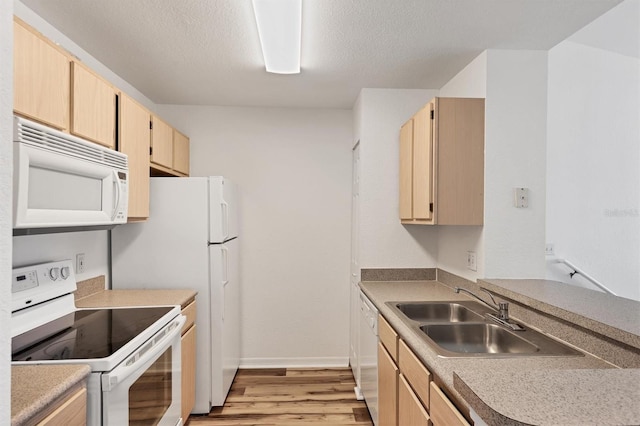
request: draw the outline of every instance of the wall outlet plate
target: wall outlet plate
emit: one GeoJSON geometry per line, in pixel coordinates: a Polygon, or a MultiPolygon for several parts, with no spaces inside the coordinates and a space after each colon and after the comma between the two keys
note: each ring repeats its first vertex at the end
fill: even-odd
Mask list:
{"type": "Polygon", "coordinates": [[[528,188],[520,187],[514,189],[514,204],[516,208],[527,208],[529,203],[529,192],[528,188]]]}
{"type": "Polygon", "coordinates": [[[545,255],[550,256],[556,255],[555,254],[554,243],[546,243],[545,248],[545,255]]]}
{"type": "Polygon", "coordinates": [[[76,272],[77,274],[84,273],[86,264],[85,263],[85,253],[78,253],[76,256],[76,272]]]}
{"type": "Polygon", "coordinates": [[[467,267],[468,269],[473,271],[477,271],[477,265],[476,252],[474,251],[467,251],[467,267]]]}

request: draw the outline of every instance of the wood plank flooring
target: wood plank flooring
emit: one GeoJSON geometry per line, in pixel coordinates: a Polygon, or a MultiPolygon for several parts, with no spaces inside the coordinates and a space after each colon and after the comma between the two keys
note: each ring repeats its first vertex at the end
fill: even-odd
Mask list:
{"type": "Polygon", "coordinates": [[[364,401],[357,401],[354,392],[355,383],[351,370],[347,368],[335,369],[246,369],[238,371],[224,406],[215,408],[207,415],[191,415],[186,426],[230,425],[333,425],[373,425],[364,401]]]}

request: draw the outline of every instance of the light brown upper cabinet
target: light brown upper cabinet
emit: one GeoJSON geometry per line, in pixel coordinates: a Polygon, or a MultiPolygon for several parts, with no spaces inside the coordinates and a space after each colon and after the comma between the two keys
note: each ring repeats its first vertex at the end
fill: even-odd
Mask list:
{"type": "Polygon", "coordinates": [[[173,135],[173,169],[185,175],[189,175],[190,165],[190,142],[188,137],[176,130],[174,130],[173,135]]]}
{"type": "Polygon", "coordinates": [[[14,111],[27,118],[32,119],[61,130],[68,130],[69,126],[70,78],[70,60],[68,54],[19,19],[14,17],[14,111]]]}
{"type": "Polygon", "coordinates": [[[472,98],[434,98],[401,127],[400,132],[399,207],[401,223],[406,224],[476,225],[483,225],[484,205],[484,99],[472,98]]]}
{"type": "Polygon", "coordinates": [[[151,163],[169,169],[173,169],[173,130],[171,126],[155,115],[151,115],[151,152],[150,159],[151,163]]]}
{"type": "Polygon", "coordinates": [[[110,83],[103,79],[81,63],[72,62],[71,71],[72,88],[71,97],[71,120],[70,133],[115,150],[116,118],[116,90],[110,83]]]}
{"type": "Polygon", "coordinates": [[[119,127],[118,150],[128,155],[129,173],[129,186],[128,217],[129,221],[143,220],[149,217],[149,199],[150,186],[149,171],[150,167],[149,156],[149,142],[151,137],[150,122],[150,112],[124,93],[119,93],[119,127]]]}
{"type": "Polygon", "coordinates": [[[175,129],[155,115],[151,116],[151,148],[150,152],[151,170],[152,176],[189,176],[189,138],[175,129]]]}

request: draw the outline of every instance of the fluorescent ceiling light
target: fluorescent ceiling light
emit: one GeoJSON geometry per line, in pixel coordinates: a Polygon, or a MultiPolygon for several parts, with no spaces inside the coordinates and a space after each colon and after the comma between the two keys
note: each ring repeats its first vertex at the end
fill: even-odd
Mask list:
{"type": "Polygon", "coordinates": [[[301,21],[302,0],[253,0],[253,6],[266,69],[267,72],[283,74],[294,74],[300,72],[301,21]]]}

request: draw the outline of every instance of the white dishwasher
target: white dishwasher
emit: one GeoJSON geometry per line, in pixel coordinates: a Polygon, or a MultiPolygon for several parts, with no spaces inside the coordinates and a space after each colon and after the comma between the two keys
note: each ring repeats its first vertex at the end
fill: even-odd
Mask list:
{"type": "Polygon", "coordinates": [[[360,357],[361,379],[361,389],[374,425],[378,425],[378,361],[377,357],[378,329],[377,323],[378,311],[368,298],[360,291],[360,329],[359,335],[360,357]]]}

